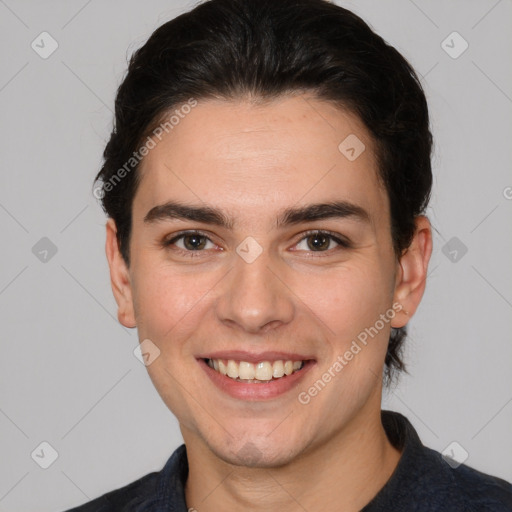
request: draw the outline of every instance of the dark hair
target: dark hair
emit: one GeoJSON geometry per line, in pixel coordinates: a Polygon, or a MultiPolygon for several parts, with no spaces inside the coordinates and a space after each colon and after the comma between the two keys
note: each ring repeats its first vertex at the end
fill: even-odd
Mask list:
{"type": "MultiPolygon", "coordinates": [[[[159,27],[142,47],[133,53],[126,75],[117,92],[115,103],[115,125],[104,151],[104,163],[95,180],[101,180],[101,196],[103,210],[115,220],[120,251],[126,263],[130,264],[130,237],[133,199],[139,183],[138,162],[133,156],[147,136],[173,108],[188,101],[213,98],[233,100],[251,95],[261,101],[301,91],[312,92],[317,98],[329,101],[358,115],[369,131],[376,145],[380,176],[389,197],[391,214],[391,234],[397,259],[410,246],[415,229],[415,217],[425,212],[430,196],[432,178],[430,158],[432,143],[426,99],[417,75],[401,54],[370,29],[366,23],[352,12],[323,0],[209,0],[159,27]]],[[[392,328],[385,363],[386,386],[391,382],[395,370],[406,370],[400,355],[406,328],[392,328]]]]}

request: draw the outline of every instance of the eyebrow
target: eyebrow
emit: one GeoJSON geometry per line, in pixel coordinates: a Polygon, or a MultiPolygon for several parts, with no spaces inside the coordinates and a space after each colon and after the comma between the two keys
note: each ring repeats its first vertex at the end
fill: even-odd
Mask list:
{"type": "MultiPolygon", "coordinates": [[[[288,208],[282,211],[276,221],[276,227],[295,225],[300,223],[335,218],[349,218],[367,223],[371,222],[369,213],[360,206],[344,200],[321,203],[316,203],[294,208],[288,208]]],[[[144,223],[154,223],[160,221],[172,219],[189,220],[222,227],[231,230],[235,222],[219,209],[207,206],[200,206],[185,204],[173,201],[169,201],[164,204],[156,206],[150,209],[144,218],[144,223]]]]}

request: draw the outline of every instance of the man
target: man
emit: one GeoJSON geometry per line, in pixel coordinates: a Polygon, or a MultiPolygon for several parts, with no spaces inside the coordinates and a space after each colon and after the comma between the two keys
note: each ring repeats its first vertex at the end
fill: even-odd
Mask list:
{"type": "Polygon", "coordinates": [[[454,469],[436,452],[423,446],[409,421],[403,415],[381,410],[381,391],[404,366],[400,354],[406,325],[422,299],[432,247],[431,227],[425,214],[432,182],[430,158],[432,140],[424,93],[410,65],[353,13],[322,0],[210,0],[159,28],[133,57],[116,99],[116,125],[107,147],[96,193],[108,215],[106,249],[119,320],[126,327],[137,327],[149,375],[163,400],[178,419],[185,444],[176,450],[163,469],[72,510],[79,511],[249,510],[274,511],[421,511],[512,510],[511,484],[463,465],[454,469]]]}

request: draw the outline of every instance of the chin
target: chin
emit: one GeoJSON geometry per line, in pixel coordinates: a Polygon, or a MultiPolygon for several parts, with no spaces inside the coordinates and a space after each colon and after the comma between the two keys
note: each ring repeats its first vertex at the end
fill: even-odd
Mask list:
{"type": "Polygon", "coordinates": [[[285,436],[281,437],[268,435],[271,430],[267,430],[265,434],[252,434],[246,431],[243,436],[236,438],[228,435],[222,439],[217,440],[207,439],[206,443],[209,449],[219,458],[225,462],[233,465],[254,468],[273,468],[286,465],[296,457],[301,450],[300,445],[300,440],[296,439],[287,432],[285,436]]]}
{"type": "Polygon", "coordinates": [[[217,456],[225,462],[232,465],[250,468],[274,468],[286,465],[294,459],[295,454],[289,449],[283,446],[276,447],[274,443],[263,446],[248,441],[234,451],[227,446],[219,447],[221,449],[216,451],[215,447],[209,447],[217,456]]]}

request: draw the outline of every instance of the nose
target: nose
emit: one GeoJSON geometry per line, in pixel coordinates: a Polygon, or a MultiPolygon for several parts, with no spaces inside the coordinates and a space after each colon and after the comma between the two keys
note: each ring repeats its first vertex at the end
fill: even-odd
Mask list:
{"type": "Polygon", "coordinates": [[[290,323],[294,315],[293,293],[286,285],[285,275],[281,275],[279,261],[272,262],[267,251],[263,251],[254,261],[248,262],[236,255],[234,259],[234,267],[228,274],[222,285],[222,289],[216,304],[216,314],[221,322],[231,327],[237,327],[246,332],[263,334],[282,325],[290,323]]]}

